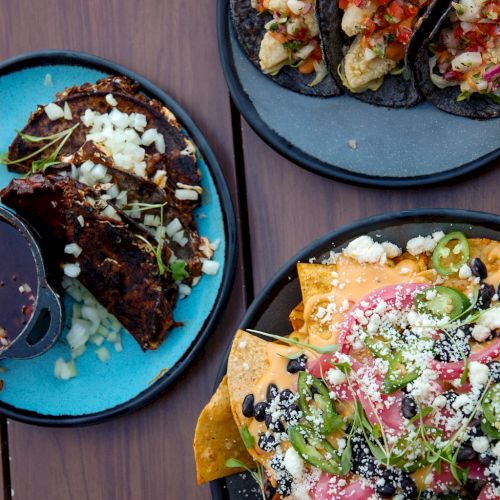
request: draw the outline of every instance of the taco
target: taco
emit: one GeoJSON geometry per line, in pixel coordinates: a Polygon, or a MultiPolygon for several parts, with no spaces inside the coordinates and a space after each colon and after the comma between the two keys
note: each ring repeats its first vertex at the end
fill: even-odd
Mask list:
{"type": "Polygon", "coordinates": [[[417,84],[427,99],[440,109],[446,112],[461,116],[478,119],[487,119],[500,116],[500,32],[499,19],[500,7],[498,1],[476,0],[460,0],[456,3],[451,2],[439,21],[433,28],[425,43],[419,46],[414,62],[414,72],[417,84]]]}
{"type": "Polygon", "coordinates": [[[318,17],[327,65],[336,81],[351,94],[362,101],[381,106],[398,107],[409,107],[419,103],[421,97],[408,66],[406,55],[408,46],[425,17],[429,14],[433,5],[438,0],[342,0],[338,1],[326,0],[318,0],[318,17]]]}
{"type": "Polygon", "coordinates": [[[315,0],[231,0],[232,16],[237,37],[246,55],[253,64],[278,84],[302,94],[325,97],[338,95],[342,92],[326,68],[315,11],[316,7],[315,0]]]}

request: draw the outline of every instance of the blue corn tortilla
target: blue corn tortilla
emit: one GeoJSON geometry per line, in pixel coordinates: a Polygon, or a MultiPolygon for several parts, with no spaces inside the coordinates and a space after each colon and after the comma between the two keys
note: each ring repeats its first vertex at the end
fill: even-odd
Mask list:
{"type": "Polygon", "coordinates": [[[448,1],[448,6],[438,19],[432,24],[430,22],[423,26],[422,35],[425,39],[416,46],[409,47],[412,53],[411,63],[417,86],[426,98],[434,105],[443,111],[459,116],[481,120],[490,119],[500,116],[500,104],[496,103],[489,99],[478,94],[473,95],[469,101],[457,101],[457,98],[461,91],[459,86],[448,87],[442,90],[434,84],[430,77],[429,60],[432,55],[429,49],[430,43],[438,39],[442,28],[447,19],[451,9],[451,3],[448,1]]]}
{"type": "MultiPolygon", "coordinates": [[[[247,57],[256,67],[260,69],[259,60],[259,53],[261,42],[266,32],[265,25],[272,17],[266,14],[260,14],[251,5],[251,0],[231,0],[231,9],[233,24],[237,38],[247,57]]],[[[342,90],[333,78],[328,74],[324,80],[312,88],[309,84],[314,78],[314,74],[304,75],[295,68],[284,66],[276,76],[266,75],[276,83],[293,91],[303,94],[313,96],[327,97],[336,96],[342,94],[342,90]]]]}

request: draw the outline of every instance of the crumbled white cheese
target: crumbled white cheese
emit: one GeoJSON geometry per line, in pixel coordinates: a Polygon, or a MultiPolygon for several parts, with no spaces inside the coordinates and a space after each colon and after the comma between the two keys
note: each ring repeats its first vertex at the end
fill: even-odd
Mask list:
{"type": "Polygon", "coordinates": [[[481,314],[480,318],[477,320],[477,324],[482,325],[489,328],[490,330],[494,330],[500,328],[500,307],[495,307],[497,308],[490,309],[481,314]]]}
{"type": "Polygon", "coordinates": [[[331,368],[333,369],[329,369],[326,375],[328,382],[332,385],[338,385],[343,383],[346,381],[346,377],[344,373],[340,370],[337,368],[331,368]]]}
{"type": "Polygon", "coordinates": [[[304,463],[302,459],[293,447],[289,447],[285,453],[284,458],[284,465],[287,471],[291,474],[294,479],[299,479],[302,477],[304,469],[304,463]]]}
{"type": "Polygon", "coordinates": [[[428,253],[433,252],[440,240],[445,236],[444,232],[440,231],[432,234],[432,235],[424,237],[425,236],[418,236],[409,240],[407,243],[407,250],[410,254],[415,256],[424,253],[428,253]]]}
{"type": "Polygon", "coordinates": [[[489,374],[489,369],[487,365],[475,361],[471,361],[469,365],[469,379],[470,383],[474,386],[484,386],[488,382],[489,374]]]}
{"type": "Polygon", "coordinates": [[[479,342],[483,342],[490,336],[491,332],[489,328],[480,324],[476,324],[473,328],[471,333],[473,338],[477,341],[479,342]]]}
{"type": "Polygon", "coordinates": [[[498,441],[492,450],[493,454],[499,459],[500,459],[500,441],[498,441]]]}
{"type": "Polygon", "coordinates": [[[389,242],[380,243],[376,242],[368,235],[363,235],[350,242],[348,246],[344,249],[343,253],[348,256],[356,260],[360,263],[376,263],[385,264],[388,258],[392,258],[401,254],[401,250],[395,245],[389,242]]]}
{"type": "Polygon", "coordinates": [[[472,272],[470,267],[466,264],[464,264],[460,267],[459,274],[459,278],[462,279],[467,279],[471,277],[472,276],[472,272]]]}
{"type": "Polygon", "coordinates": [[[489,441],[487,437],[485,436],[478,436],[480,437],[475,437],[472,441],[472,446],[474,450],[478,453],[483,453],[487,451],[489,447],[489,441]]]}

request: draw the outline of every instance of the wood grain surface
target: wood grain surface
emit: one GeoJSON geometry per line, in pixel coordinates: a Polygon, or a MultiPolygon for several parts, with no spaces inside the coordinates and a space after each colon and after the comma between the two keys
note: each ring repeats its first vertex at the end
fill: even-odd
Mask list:
{"type": "MultiPolygon", "coordinates": [[[[7,58],[25,51],[51,48],[83,50],[116,61],[150,79],[173,96],[191,115],[211,144],[225,172],[241,222],[242,238],[240,265],[231,300],[215,334],[197,359],[161,399],[143,410],[98,426],[78,429],[45,429],[9,422],[7,435],[11,458],[10,475],[15,500],[152,500],[209,499],[209,487],[196,487],[192,447],[192,439],[197,416],[209,396],[226,345],[248,302],[282,264],[305,245],[327,231],[359,218],[387,211],[424,207],[454,207],[498,212],[500,169],[490,168],[468,180],[449,186],[406,191],[385,191],[355,187],[328,180],[302,170],[281,157],[260,140],[245,123],[232,122],[230,101],[219,63],[216,41],[214,0],[88,0],[79,2],[59,0],[0,0],[0,58],[7,58]]],[[[7,483],[5,500],[10,500],[7,483]]]]}

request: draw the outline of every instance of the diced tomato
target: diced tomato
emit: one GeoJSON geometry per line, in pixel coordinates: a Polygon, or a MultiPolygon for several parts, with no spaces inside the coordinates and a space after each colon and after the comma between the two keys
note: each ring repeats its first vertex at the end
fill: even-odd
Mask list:
{"type": "Polygon", "coordinates": [[[357,7],[361,7],[363,4],[365,0],[351,0],[357,7]]]}
{"type": "Polygon", "coordinates": [[[271,36],[278,41],[282,43],[284,43],[289,40],[288,39],[286,35],[277,32],[269,31],[270,36],[271,36]]]}
{"type": "Polygon", "coordinates": [[[408,4],[405,8],[405,13],[406,17],[415,17],[418,13],[419,12],[419,8],[411,4],[408,4]]]}
{"type": "Polygon", "coordinates": [[[463,36],[464,32],[460,25],[461,24],[457,24],[457,25],[454,32],[456,38],[459,39],[463,36]]]}
{"type": "Polygon", "coordinates": [[[365,21],[364,26],[364,34],[365,36],[369,36],[375,32],[378,27],[377,24],[371,19],[369,18],[365,21]]]}
{"type": "Polygon", "coordinates": [[[405,49],[403,44],[398,42],[392,42],[387,44],[385,56],[388,59],[398,62],[404,58],[405,54],[405,49]]]}
{"type": "Polygon", "coordinates": [[[391,0],[376,0],[376,3],[380,6],[384,6],[389,4],[391,0]]]}
{"type": "Polygon", "coordinates": [[[493,20],[495,19],[495,15],[496,13],[496,18],[500,17],[500,4],[496,2],[490,2],[483,8],[483,12],[486,17],[493,20]]]}
{"type": "Polygon", "coordinates": [[[396,37],[398,41],[400,44],[407,45],[409,42],[413,34],[413,30],[401,24],[397,26],[396,31],[396,37]]]}
{"type": "Polygon", "coordinates": [[[301,28],[294,34],[294,38],[300,40],[304,40],[307,36],[308,33],[306,28],[301,28]]]}
{"type": "Polygon", "coordinates": [[[350,2],[348,1],[350,0],[340,0],[339,3],[339,5],[340,9],[345,10],[346,10],[350,2]]]}
{"type": "Polygon", "coordinates": [[[403,20],[404,16],[404,9],[398,4],[396,0],[393,0],[387,9],[387,13],[394,19],[395,23],[398,23],[403,20]]]}
{"type": "Polygon", "coordinates": [[[255,7],[258,12],[265,12],[263,11],[267,10],[265,6],[264,6],[262,2],[258,2],[260,3],[257,3],[256,7],[255,7]]]}
{"type": "Polygon", "coordinates": [[[323,55],[320,46],[316,46],[312,53],[311,52],[310,58],[317,61],[321,61],[323,59],[323,55]]]}

